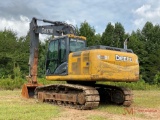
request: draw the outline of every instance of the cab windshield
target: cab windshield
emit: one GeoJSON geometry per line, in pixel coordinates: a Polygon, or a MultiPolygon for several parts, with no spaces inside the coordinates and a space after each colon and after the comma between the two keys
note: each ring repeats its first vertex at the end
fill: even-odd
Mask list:
{"type": "Polygon", "coordinates": [[[83,40],[70,38],[70,52],[73,52],[83,50],[81,49],[85,48],[85,41],[83,40]]]}

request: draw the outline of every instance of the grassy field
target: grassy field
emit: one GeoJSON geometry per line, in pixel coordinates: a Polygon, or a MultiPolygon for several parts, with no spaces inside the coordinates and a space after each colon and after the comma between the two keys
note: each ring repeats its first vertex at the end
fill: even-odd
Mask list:
{"type": "Polygon", "coordinates": [[[99,108],[92,110],[86,110],[84,111],[80,110],[76,110],[62,107],[54,106],[50,104],[40,103],[33,99],[25,99],[21,98],[21,91],[19,90],[9,91],[11,90],[1,90],[0,93],[0,120],[75,120],[73,119],[80,120],[144,120],[149,119],[156,120],[160,120],[160,91],[158,90],[138,91],[133,91],[134,95],[134,102],[132,106],[128,108],[122,107],[123,106],[105,105],[100,105],[99,108]]]}
{"type": "Polygon", "coordinates": [[[60,109],[56,106],[52,106],[48,104],[38,103],[33,99],[25,100],[27,99],[22,99],[20,95],[20,90],[16,90],[12,91],[6,90],[8,91],[0,91],[0,120],[49,120],[51,118],[57,117],[59,114],[60,109]]]}

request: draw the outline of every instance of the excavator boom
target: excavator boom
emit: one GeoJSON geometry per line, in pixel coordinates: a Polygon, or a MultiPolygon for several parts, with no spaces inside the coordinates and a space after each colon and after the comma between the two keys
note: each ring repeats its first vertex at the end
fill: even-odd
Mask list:
{"type": "Polygon", "coordinates": [[[68,34],[76,34],[74,26],[71,25],[64,22],[57,21],[53,21],[42,19],[32,18],[32,20],[30,24],[30,32],[29,30],[30,38],[30,48],[29,65],[29,75],[27,76],[26,77],[28,81],[28,83],[23,85],[22,90],[22,96],[26,98],[33,97],[34,93],[34,89],[38,86],[42,86],[42,84],[38,84],[37,81],[37,75],[38,57],[39,39],[39,34],[44,34],[56,36],[60,36],[68,34]],[[38,26],[37,21],[41,21],[46,23],[50,23],[50,25],[48,25],[38,26]]]}

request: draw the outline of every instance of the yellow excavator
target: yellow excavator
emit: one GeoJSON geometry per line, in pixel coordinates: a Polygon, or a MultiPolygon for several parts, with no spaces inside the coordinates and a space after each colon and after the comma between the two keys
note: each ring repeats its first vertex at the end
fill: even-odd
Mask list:
{"type": "Polygon", "coordinates": [[[126,42],[124,48],[119,48],[100,45],[94,46],[86,47],[86,38],[82,36],[76,36],[75,28],[73,26],[63,22],[55,21],[49,21],[49,20],[33,18],[30,24],[30,49],[29,66],[29,70],[28,83],[23,85],[22,90],[22,96],[26,98],[36,97],[39,101],[52,103],[58,105],[68,106],[72,108],[84,110],[85,109],[92,109],[98,107],[99,103],[102,102],[106,103],[110,102],[114,104],[128,106],[132,104],[133,99],[133,95],[131,90],[127,88],[95,83],[100,81],[100,83],[108,81],[113,82],[135,82],[139,80],[139,67],[138,58],[131,49],[127,49],[126,42]],[[37,76],[38,54],[39,34],[46,34],[50,35],[59,36],[49,41],[49,42],[46,60],[46,79],[50,81],[66,81],[68,84],[60,84],[42,85],[37,82],[37,76]],[[38,26],[37,21],[47,22],[50,25],[38,26]]]}

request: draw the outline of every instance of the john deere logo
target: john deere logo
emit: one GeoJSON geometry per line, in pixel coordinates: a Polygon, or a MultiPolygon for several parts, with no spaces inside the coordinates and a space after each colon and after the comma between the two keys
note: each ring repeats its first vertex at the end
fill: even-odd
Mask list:
{"type": "Polygon", "coordinates": [[[128,61],[132,62],[132,58],[130,57],[117,55],[116,54],[115,59],[118,61],[128,61]]]}

